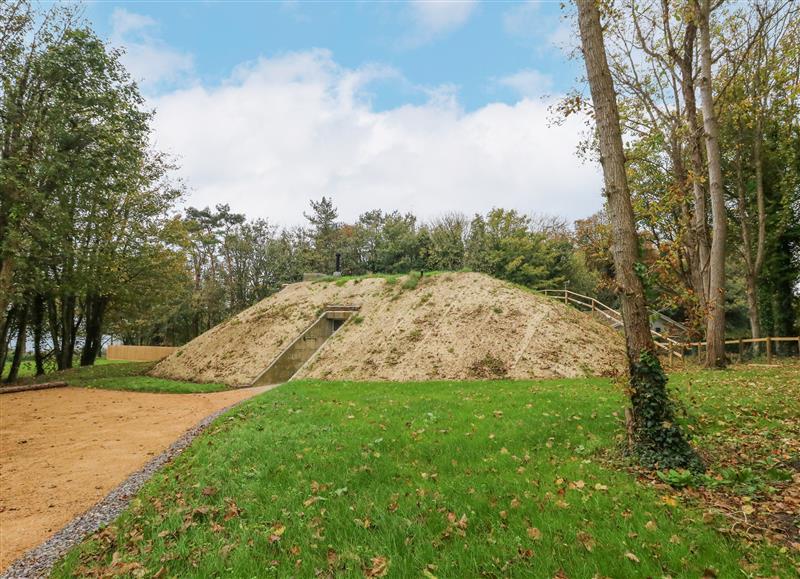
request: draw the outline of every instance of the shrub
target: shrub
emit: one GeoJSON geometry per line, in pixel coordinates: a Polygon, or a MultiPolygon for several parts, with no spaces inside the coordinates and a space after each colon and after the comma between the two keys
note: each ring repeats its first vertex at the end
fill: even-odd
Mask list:
{"type": "Polygon", "coordinates": [[[402,286],[403,290],[411,290],[416,289],[419,283],[421,276],[420,272],[410,272],[406,277],[402,286]]]}
{"type": "Polygon", "coordinates": [[[475,377],[488,379],[491,378],[500,378],[506,376],[508,369],[504,361],[488,352],[484,357],[474,362],[470,367],[470,371],[475,377]]]}

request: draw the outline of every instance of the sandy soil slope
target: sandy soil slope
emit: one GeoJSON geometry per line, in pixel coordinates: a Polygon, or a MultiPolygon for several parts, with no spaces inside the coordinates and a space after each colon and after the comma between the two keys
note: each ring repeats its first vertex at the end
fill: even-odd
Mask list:
{"type": "Polygon", "coordinates": [[[77,388],[56,389],[0,395],[0,570],[57,531],[74,517],[85,511],[154,456],[162,452],[177,438],[207,415],[265,390],[260,388],[205,394],[153,394],[77,388]]]}
{"type": "Polygon", "coordinates": [[[153,371],[154,375],[194,381],[220,381],[234,386],[250,384],[300,332],[318,317],[326,303],[361,305],[358,317],[345,324],[295,376],[345,380],[408,380],[569,377],[613,374],[623,369],[624,349],[621,335],[590,316],[563,304],[490,277],[474,273],[447,273],[423,278],[415,289],[404,289],[402,279],[394,284],[380,278],[334,282],[312,282],[293,284],[195,339],[159,364],[153,371]]]}

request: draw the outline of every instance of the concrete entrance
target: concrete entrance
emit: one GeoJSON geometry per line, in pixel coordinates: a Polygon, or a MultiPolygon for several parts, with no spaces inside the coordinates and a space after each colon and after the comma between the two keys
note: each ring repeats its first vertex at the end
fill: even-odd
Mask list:
{"type": "Polygon", "coordinates": [[[359,308],[358,306],[328,305],[322,315],[290,344],[281,353],[262,374],[257,377],[251,386],[258,386],[281,383],[289,380],[311,357],[359,308]]]}

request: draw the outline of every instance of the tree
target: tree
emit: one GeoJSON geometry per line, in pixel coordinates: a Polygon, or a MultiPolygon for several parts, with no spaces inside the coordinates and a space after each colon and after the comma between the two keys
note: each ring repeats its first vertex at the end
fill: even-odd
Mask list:
{"type": "Polygon", "coordinates": [[[769,206],[768,197],[783,197],[791,190],[791,186],[785,188],[779,183],[793,180],[793,162],[782,153],[791,150],[792,128],[798,109],[796,80],[797,56],[798,10],[783,9],[782,2],[757,4],[756,9],[739,19],[729,34],[738,50],[727,50],[720,62],[718,76],[727,89],[725,97],[717,101],[721,124],[724,170],[733,184],[728,189],[732,208],[733,240],[742,259],[744,283],[751,338],[761,338],[760,284],[765,262],[768,237],[777,234],[781,229],[767,229],[768,213],[780,213],[780,203],[769,206]],[[771,166],[777,161],[782,167],[782,171],[772,171],[771,166]]]}
{"type": "Polygon", "coordinates": [[[706,366],[721,368],[726,365],[725,346],[725,259],[727,232],[727,218],[725,206],[719,124],[714,102],[712,61],[711,30],[711,17],[712,7],[711,0],[692,0],[693,11],[692,18],[696,19],[700,41],[700,81],[701,107],[703,119],[712,220],[712,237],[709,258],[709,273],[708,310],[706,336],[706,366]]]}
{"type": "Polygon", "coordinates": [[[332,199],[323,196],[320,201],[311,200],[311,214],[303,213],[304,217],[308,220],[311,226],[311,237],[313,241],[314,255],[312,264],[316,271],[325,272],[332,272],[335,267],[335,257],[338,247],[338,232],[339,226],[337,222],[338,212],[333,203],[332,199]]]}
{"type": "MultiPolygon", "coordinates": [[[[31,306],[26,293],[39,278],[31,266],[30,228],[35,225],[39,206],[47,200],[43,192],[35,187],[34,162],[41,159],[43,138],[47,131],[45,114],[51,91],[42,70],[42,64],[46,53],[61,44],[75,19],[74,7],[55,5],[41,14],[34,10],[29,0],[11,0],[0,3],[0,168],[0,299],[0,370],[5,362],[11,326],[16,320],[17,352],[24,351],[28,316],[27,311],[31,306]]],[[[12,363],[10,376],[14,376],[19,366],[12,363]]]]}
{"type": "Polygon", "coordinates": [[[448,212],[428,223],[425,228],[429,234],[431,246],[428,268],[439,270],[459,270],[465,267],[465,251],[466,241],[469,236],[469,220],[464,214],[456,212],[448,212]]]}
{"type": "Polygon", "coordinates": [[[161,233],[166,215],[179,193],[165,178],[172,165],[149,148],[149,122],[153,114],[143,109],[143,99],[120,62],[120,52],[108,49],[88,28],[78,25],[71,13],[54,8],[40,16],[24,2],[11,4],[11,21],[21,23],[14,34],[0,33],[10,43],[3,46],[2,88],[2,135],[4,144],[0,182],[2,193],[0,251],[10,288],[2,290],[3,340],[0,362],[5,361],[10,321],[13,325],[17,344],[6,381],[14,381],[29,335],[33,337],[37,372],[43,372],[45,359],[53,358],[58,368],[71,368],[76,351],[80,351],[82,364],[92,364],[101,349],[108,309],[122,300],[128,289],[158,269],[165,255],[161,233]]]}
{"type": "Polygon", "coordinates": [[[642,283],[637,272],[638,240],[625,167],[626,163],[615,91],[606,55],[599,7],[596,0],[576,0],[582,49],[595,115],[608,211],[612,234],[612,253],[614,260],[617,284],[621,299],[628,361],[632,409],[629,413],[630,442],[645,463],[662,467],[698,467],[701,463],[684,437],[675,419],[673,405],[667,394],[666,385],[667,380],[658,360],[650,331],[648,311],[642,283]]]}

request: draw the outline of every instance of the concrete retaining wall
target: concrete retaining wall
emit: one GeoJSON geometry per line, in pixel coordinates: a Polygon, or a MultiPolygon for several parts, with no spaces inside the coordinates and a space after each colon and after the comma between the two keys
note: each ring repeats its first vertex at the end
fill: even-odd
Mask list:
{"type": "Polygon", "coordinates": [[[335,311],[322,314],[318,320],[290,344],[254,382],[251,386],[257,386],[281,383],[289,380],[300,368],[325,342],[352,313],[335,311]]]}

